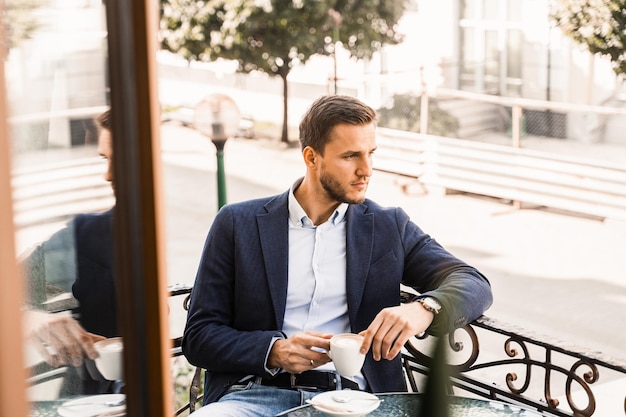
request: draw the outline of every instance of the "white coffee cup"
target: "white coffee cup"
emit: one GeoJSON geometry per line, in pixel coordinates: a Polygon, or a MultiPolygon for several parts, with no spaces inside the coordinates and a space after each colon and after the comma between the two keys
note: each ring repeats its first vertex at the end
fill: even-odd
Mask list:
{"type": "Polygon", "coordinates": [[[363,366],[365,355],[359,352],[362,344],[364,337],[358,334],[346,333],[334,335],[330,340],[330,349],[328,353],[334,364],[336,370],[340,376],[350,377],[358,374],[363,366]]]}
{"type": "Polygon", "coordinates": [[[115,337],[96,342],[94,346],[100,356],[95,359],[96,366],[104,378],[108,380],[123,380],[123,347],[122,338],[118,337],[115,337]]]}

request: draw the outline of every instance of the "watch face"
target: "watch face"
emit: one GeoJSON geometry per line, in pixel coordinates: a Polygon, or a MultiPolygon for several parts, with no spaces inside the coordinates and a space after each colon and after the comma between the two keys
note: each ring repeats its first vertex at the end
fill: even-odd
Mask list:
{"type": "Polygon", "coordinates": [[[427,298],[422,299],[424,305],[429,309],[436,313],[438,313],[441,308],[441,305],[434,299],[429,297],[425,297],[427,298]]]}
{"type": "Polygon", "coordinates": [[[427,299],[430,305],[431,305],[438,310],[442,307],[441,306],[436,300],[432,298],[429,298],[427,299]]]}

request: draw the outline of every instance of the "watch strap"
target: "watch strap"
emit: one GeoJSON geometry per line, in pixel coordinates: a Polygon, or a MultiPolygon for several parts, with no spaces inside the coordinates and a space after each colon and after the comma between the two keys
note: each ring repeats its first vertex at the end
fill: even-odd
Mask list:
{"type": "Polygon", "coordinates": [[[438,301],[431,297],[421,297],[416,299],[416,301],[420,303],[426,310],[434,314],[435,315],[439,314],[441,307],[440,303],[438,301]]]}

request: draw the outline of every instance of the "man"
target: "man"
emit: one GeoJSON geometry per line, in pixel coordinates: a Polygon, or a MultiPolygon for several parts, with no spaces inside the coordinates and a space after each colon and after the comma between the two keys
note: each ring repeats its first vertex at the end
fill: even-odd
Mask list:
{"type": "Polygon", "coordinates": [[[300,122],[300,139],[306,174],[281,195],[224,206],[219,212],[208,235],[192,294],[182,347],[189,362],[205,369],[205,406],[195,412],[197,416],[270,416],[299,405],[321,391],[347,388],[379,392],[406,391],[399,353],[409,337],[425,332],[443,334],[474,320],[490,306],[492,299],[490,285],[483,275],[449,253],[411,221],[401,208],[384,208],[364,197],[372,172],[372,160],[376,147],[375,110],[349,96],[324,96],[315,101],[300,122]],[[365,336],[361,351],[367,354],[361,374],[353,378],[339,378],[327,354],[330,336],[345,332],[359,333],[365,336]],[[400,284],[409,285],[421,295],[412,303],[400,305],[400,284]]]}
{"type": "MultiPolygon", "coordinates": [[[[104,393],[115,390],[113,382],[101,380],[92,362],[98,355],[94,347],[94,343],[107,337],[119,336],[117,325],[116,297],[113,273],[113,233],[112,229],[113,209],[101,213],[79,214],[65,228],[60,230],[49,239],[36,247],[22,263],[24,267],[29,289],[29,303],[32,308],[25,312],[26,336],[30,346],[34,347],[48,364],[54,366],[71,365],[60,395],[104,393]],[[40,308],[51,290],[56,292],[71,291],[79,304],[73,315],[66,313],[49,314],[40,308]]],[[[112,145],[110,111],[107,110],[95,119],[98,130],[98,153],[108,161],[104,178],[114,186],[112,167],[112,145]]]]}

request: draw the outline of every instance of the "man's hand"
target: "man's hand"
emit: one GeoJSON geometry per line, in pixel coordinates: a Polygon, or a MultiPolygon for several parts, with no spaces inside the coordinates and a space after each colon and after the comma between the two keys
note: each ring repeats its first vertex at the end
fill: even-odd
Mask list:
{"type": "Polygon", "coordinates": [[[61,313],[51,314],[41,311],[30,310],[25,312],[25,332],[26,340],[33,346],[46,362],[53,366],[71,365],[78,366],[82,364],[84,355],[93,360],[99,356],[94,347],[94,343],[105,338],[88,332],[81,327],[79,323],[68,314],[61,313]]]}
{"type": "Polygon", "coordinates": [[[359,333],[365,337],[360,351],[365,354],[371,347],[374,360],[378,361],[382,358],[389,360],[394,359],[400,352],[402,348],[409,338],[425,331],[430,325],[434,318],[434,314],[426,310],[420,303],[414,302],[384,309],[378,314],[368,328],[359,333]]]}
{"type": "Polygon", "coordinates": [[[307,332],[295,335],[286,339],[277,340],[272,347],[268,359],[268,368],[281,368],[290,373],[301,373],[305,371],[313,369],[331,361],[326,353],[330,348],[330,339],[333,335],[314,332],[307,332]]]}

